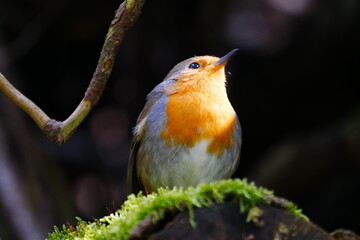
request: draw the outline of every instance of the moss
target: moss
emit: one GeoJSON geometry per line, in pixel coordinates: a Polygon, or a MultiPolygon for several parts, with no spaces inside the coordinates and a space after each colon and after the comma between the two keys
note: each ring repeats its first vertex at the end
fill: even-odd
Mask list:
{"type": "MultiPolygon", "coordinates": [[[[195,188],[191,187],[187,189],[175,188],[171,190],[162,188],[158,189],[155,193],[145,196],[140,193],[136,196],[133,194],[129,196],[127,201],[123,205],[121,209],[114,213],[100,219],[94,222],[85,222],[79,219],[76,229],[63,226],[63,228],[59,229],[55,227],[55,231],[49,235],[49,240],[89,239],[94,240],[127,239],[131,232],[132,228],[146,217],[150,215],[156,221],[162,218],[166,209],[178,209],[182,211],[188,208],[190,217],[189,221],[192,226],[196,228],[196,223],[194,220],[193,208],[198,206],[198,208],[211,206],[215,202],[234,201],[239,203],[241,213],[247,213],[258,203],[266,204],[270,203],[265,196],[273,196],[273,192],[263,188],[254,186],[255,184],[246,180],[235,179],[233,180],[223,180],[207,184],[203,184],[195,188]]],[[[296,215],[301,215],[301,211],[292,202],[289,209],[296,215]]]]}

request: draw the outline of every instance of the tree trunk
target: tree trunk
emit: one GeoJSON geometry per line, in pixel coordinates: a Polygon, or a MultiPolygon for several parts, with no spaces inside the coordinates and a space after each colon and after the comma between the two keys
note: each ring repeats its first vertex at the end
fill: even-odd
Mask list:
{"type": "Polygon", "coordinates": [[[252,209],[251,214],[240,214],[239,204],[231,202],[221,203],[217,203],[208,208],[196,208],[194,211],[196,225],[194,228],[190,225],[189,218],[189,212],[168,211],[163,219],[156,223],[149,217],[139,224],[133,231],[130,239],[134,240],[147,239],[156,240],[189,239],[213,239],[268,240],[279,239],[294,240],[334,240],[339,238],[332,236],[319,227],[303,218],[293,214],[288,210],[281,207],[269,205],[258,205],[252,209]]]}

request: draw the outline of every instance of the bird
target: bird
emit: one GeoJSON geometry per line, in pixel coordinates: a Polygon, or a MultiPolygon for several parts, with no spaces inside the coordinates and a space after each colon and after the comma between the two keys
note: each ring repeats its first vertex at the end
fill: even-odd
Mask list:
{"type": "Polygon", "coordinates": [[[133,130],[133,138],[128,165],[127,182],[129,194],[141,192],[148,194],[153,192],[160,187],[167,188],[185,188],[224,179],[231,178],[238,166],[240,156],[242,131],[237,115],[230,102],[227,95],[225,66],[238,49],[234,49],[220,58],[208,55],[191,57],[177,64],[166,76],[147,96],[147,100],[133,130]]]}

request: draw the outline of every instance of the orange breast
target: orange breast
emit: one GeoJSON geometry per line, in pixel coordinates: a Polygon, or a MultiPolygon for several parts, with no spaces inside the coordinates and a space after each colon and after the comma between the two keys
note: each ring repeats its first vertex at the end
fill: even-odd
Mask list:
{"type": "Polygon", "coordinates": [[[166,127],[161,132],[161,137],[171,146],[174,144],[184,145],[188,147],[192,147],[198,142],[207,139],[210,141],[207,151],[212,154],[220,156],[224,153],[225,149],[233,146],[234,142],[232,137],[234,132],[236,121],[236,115],[226,95],[225,89],[202,89],[202,91],[194,91],[193,86],[189,85],[183,85],[181,90],[169,96],[169,98],[166,109],[167,119],[166,127]]]}

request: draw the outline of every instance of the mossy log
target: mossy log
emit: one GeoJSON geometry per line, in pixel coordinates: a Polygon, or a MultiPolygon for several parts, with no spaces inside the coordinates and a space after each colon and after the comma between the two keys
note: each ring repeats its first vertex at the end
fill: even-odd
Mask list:
{"type": "Polygon", "coordinates": [[[156,192],[145,196],[140,193],[136,196],[131,194],[120,210],[93,222],[85,222],[78,218],[78,223],[76,227],[65,227],[60,228],[55,227],[55,231],[49,235],[49,240],[102,239],[114,240],[127,239],[135,240],[148,239],[155,240],[164,239],[168,240],[177,239],[211,239],[270,240],[360,240],[358,236],[349,231],[339,229],[331,235],[310,221],[295,204],[285,199],[277,197],[269,190],[259,187],[245,179],[234,179],[232,180],[223,180],[209,184],[203,184],[195,188],[180,189],[176,188],[170,190],[161,188],[156,192]]]}

